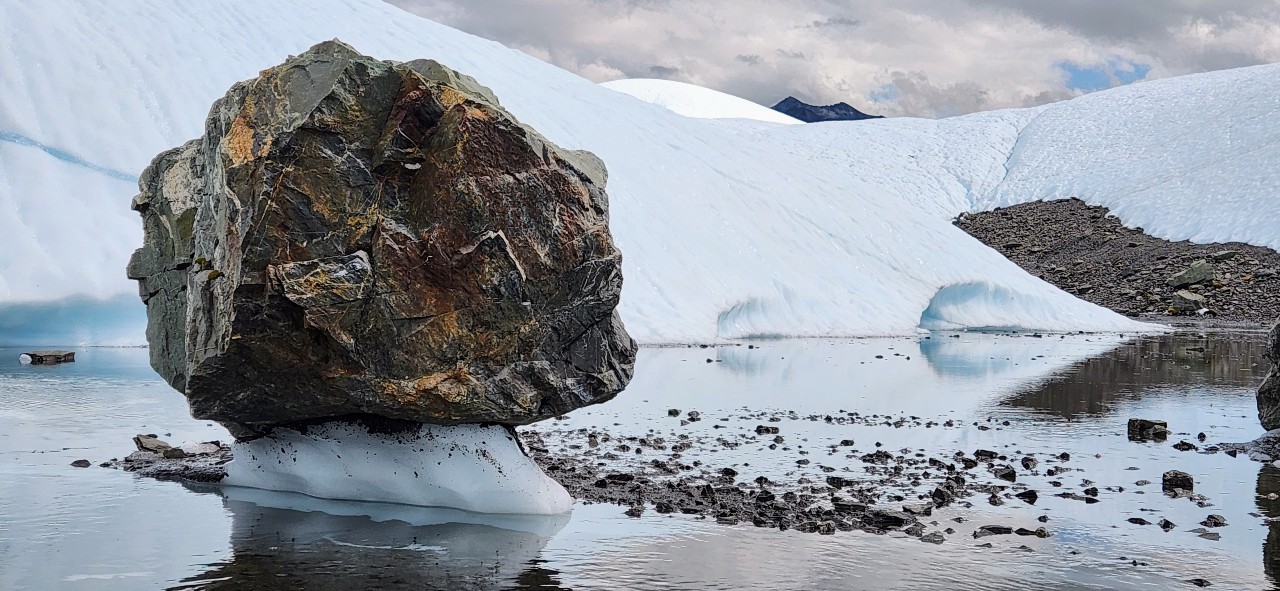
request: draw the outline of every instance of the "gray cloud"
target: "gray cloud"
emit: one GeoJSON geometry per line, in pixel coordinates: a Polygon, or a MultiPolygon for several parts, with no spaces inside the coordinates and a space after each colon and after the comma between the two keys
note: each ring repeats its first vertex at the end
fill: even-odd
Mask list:
{"type": "Polygon", "coordinates": [[[1280,0],[1169,0],[1165,2],[1094,0],[1027,2],[1020,0],[898,0],[892,3],[852,3],[835,0],[708,0],[701,2],[673,2],[669,0],[388,0],[402,8],[462,30],[503,43],[595,81],[645,77],[676,79],[728,92],[767,105],[791,94],[820,105],[841,101],[881,114],[937,117],[987,109],[1041,104],[1078,95],[1066,67],[1096,70],[1103,81],[1121,82],[1117,69],[1141,65],[1146,79],[1280,61],[1280,0]]]}
{"type": "Polygon", "coordinates": [[[958,82],[942,85],[933,84],[924,72],[904,72],[897,71],[890,73],[888,83],[894,90],[892,94],[900,109],[906,112],[929,112],[943,117],[984,110],[991,108],[990,93],[977,83],[969,81],[958,82]]]}
{"type": "Polygon", "coordinates": [[[833,16],[822,20],[816,20],[811,23],[809,27],[816,28],[823,28],[834,27],[847,28],[856,27],[861,24],[861,20],[837,16],[833,16]]]}
{"type": "Polygon", "coordinates": [[[1280,5],[1272,0],[1169,0],[1158,2],[1146,1],[1078,0],[1043,2],[1027,2],[1023,0],[971,0],[974,5],[999,11],[1013,11],[1045,26],[1063,28],[1086,37],[1103,40],[1121,40],[1142,41],[1193,23],[1219,28],[1230,28],[1250,21],[1267,20],[1274,22],[1280,17],[1280,5]]]}
{"type": "Polygon", "coordinates": [[[650,74],[659,78],[672,79],[679,77],[681,72],[680,68],[657,65],[653,65],[648,68],[650,74]]]}

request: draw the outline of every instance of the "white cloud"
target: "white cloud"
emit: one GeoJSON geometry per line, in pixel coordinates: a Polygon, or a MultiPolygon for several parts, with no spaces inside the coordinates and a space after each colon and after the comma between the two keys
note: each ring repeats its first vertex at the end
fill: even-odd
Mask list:
{"type": "Polygon", "coordinates": [[[796,0],[784,3],[761,0],[678,2],[666,0],[389,0],[409,11],[508,45],[597,81],[631,77],[662,77],[692,82],[769,105],[791,94],[816,104],[844,101],[864,110],[888,115],[941,116],[986,109],[1032,105],[1074,96],[1060,63],[1099,68],[1117,84],[1116,73],[1137,63],[1150,68],[1149,78],[1280,61],[1280,3],[1273,0],[1171,0],[1167,2],[1117,2],[1113,0],[1077,0],[1070,2],[1026,2],[1011,0],[900,0],[896,2],[852,3],[829,0],[796,0]]]}

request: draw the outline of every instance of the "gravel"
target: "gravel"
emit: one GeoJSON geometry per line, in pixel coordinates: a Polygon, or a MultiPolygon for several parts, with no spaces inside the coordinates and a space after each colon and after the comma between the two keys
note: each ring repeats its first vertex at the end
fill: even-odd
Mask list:
{"type": "Polygon", "coordinates": [[[1075,198],[1064,200],[1031,203],[960,216],[955,224],[1031,273],[1076,296],[1128,316],[1166,322],[1201,316],[1216,320],[1268,325],[1280,316],[1280,254],[1268,248],[1239,243],[1195,244],[1187,241],[1173,242],[1148,235],[1140,228],[1126,228],[1104,207],[1090,206],[1075,198]],[[1191,268],[1198,261],[1204,261],[1213,267],[1214,277],[1188,286],[1169,285],[1170,278],[1191,268]],[[1202,310],[1177,309],[1174,295],[1181,290],[1206,298],[1202,310]]]}

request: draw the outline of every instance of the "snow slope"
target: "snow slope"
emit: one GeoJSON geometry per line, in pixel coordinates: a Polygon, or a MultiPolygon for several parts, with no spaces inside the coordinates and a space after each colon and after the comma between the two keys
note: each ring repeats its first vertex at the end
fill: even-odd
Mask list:
{"type": "MultiPolygon", "coordinates": [[[[1109,206],[1162,237],[1237,240],[1280,247],[1280,225],[1273,207],[1280,66],[1264,66],[1135,85],[1037,109],[994,112],[938,121],[895,119],[809,126],[687,117],[597,85],[521,53],[413,16],[375,0],[179,3],[156,0],[7,3],[0,10],[0,129],[0,342],[32,344],[26,332],[4,328],[16,314],[86,296],[122,302],[136,289],[122,273],[130,252],[140,244],[139,221],[128,209],[133,177],[156,153],[199,135],[208,106],[231,85],[321,40],[338,37],[363,52],[387,59],[434,58],[487,84],[514,114],[566,148],[592,149],[608,165],[613,235],[624,253],[625,283],[621,311],[629,330],[641,343],[702,342],[734,337],[909,334],[918,328],[1009,327],[1050,330],[1135,330],[1134,323],[1037,280],[948,223],[960,211],[1072,194],[1109,206]],[[1226,208],[1205,200],[1230,198],[1226,208]]],[[[143,342],[141,322],[106,323],[86,336],[83,325],[44,330],[46,344],[143,342]]],[[[137,314],[141,306],[118,305],[115,314],[137,314]]]]}
{"type": "Polygon", "coordinates": [[[661,79],[626,79],[601,83],[603,87],[630,95],[643,101],[661,106],[685,117],[721,119],[750,119],[774,123],[799,124],[803,122],[790,116],[742,98],[697,85],[661,79]]]}

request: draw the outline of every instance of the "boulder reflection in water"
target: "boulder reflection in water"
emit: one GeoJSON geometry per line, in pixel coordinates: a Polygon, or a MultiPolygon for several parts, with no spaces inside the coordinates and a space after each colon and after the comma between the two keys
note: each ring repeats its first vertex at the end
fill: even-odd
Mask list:
{"type": "Polygon", "coordinates": [[[549,539],[565,525],[570,515],[538,516],[475,514],[456,510],[316,499],[302,495],[231,487],[186,486],[195,490],[220,494],[232,518],[231,558],[211,564],[206,572],[182,581],[178,589],[457,589],[510,589],[524,581],[538,581],[539,589],[557,589],[556,572],[537,567],[536,558],[549,539]]]}

